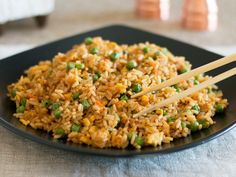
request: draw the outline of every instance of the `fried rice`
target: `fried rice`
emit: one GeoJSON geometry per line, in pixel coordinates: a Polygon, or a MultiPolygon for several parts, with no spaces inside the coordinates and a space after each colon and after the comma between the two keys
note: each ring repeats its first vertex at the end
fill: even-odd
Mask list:
{"type": "Polygon", "coordinates": [[[9,98],[16,103],[16,112],[14,116],[19,119],[21,123],[32,128],[44,130],[51,134],[55,139],[64,138],[74,143],[89,145],[99,148],[123,148],[133,147],[137,149],[147,146],[158,146],[164,143],[169,143],[177,138],[185,137],[194,132],[208,127],[215,123],[213,119],[214,113],[219,113],[224,111],[228,104],[226,99],[222,99],[223,95],[216,85],[211,86],[173,103],[167,106],[142,116],[135,118],[132,115],[151,105],[158,103],[167,98],[196,85],[210,78],[210,76],[201,74],[172,86],[132,99],[129,97],[132,95],[146,89],[146,88],[163,82],[178,75],[191,70],[191,64],[181,56],[175,56],[167,49],[148,42],[130,45],[120,45],[115,42],[104,40],[100,37],[91,38],[89,36],[82,44],[76,45],[69,51],[65,54],[61,53],[57,54],[52,60],[39,62],[39,64],[31,67],[22,75],[18,81],[8,86],[9,98]]]}

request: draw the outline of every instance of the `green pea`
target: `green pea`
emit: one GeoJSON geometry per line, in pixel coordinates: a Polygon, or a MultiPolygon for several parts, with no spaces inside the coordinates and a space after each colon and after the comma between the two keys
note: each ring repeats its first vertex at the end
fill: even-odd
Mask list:
{"type": "Polygon", "coordinates": [[[139,84],[135,84],[132,86],[132,90],[137,93],[141,91],[142,90],[142,86],[139,84]]]}
{"type": "Polygon", "coordinates": [[[199,128],[199,123],[196,121],[192,122],[192,123],[188,125],[188,128],[193,132],[197,131],[199,128]]]}
{"type": "Polygon", "coordinates": [[[217,113],[223,113],[224,111],[225,110],[223,105],[221,104],[216,104],[215,107],[217,113]]]}
{"type": "Polygon", "coordinates": [[[151,50],[147,47],[144,47],[143,50],[144,54],[146,54],[151,50]]]}
{"type": "Polygon", "coordinates": [[[58,119],[61,117],[61,111],[58,110],[57,109],[54,113],[55,118],[58,119]]]}
{"type": "Polygon", "coordinates": [[[21,103],[20,104],[25,107],[27,102],[27,99],[26,98],[22,98],[21,103]]]}
{"type": "Polygon", "coordinates": [[[129,142],[134,136],[136,138],[137,135],[136,132],[132,131],[134,132],[131,132],[128,136],[128,138],[129,142]]]}
{"type": "Polygon", "coordinates": [[[144,141],[143,140],[140,136],[136,136],[135,140],[135,144],[136,142],[139,146],[143,146],[144,145],[144,141]]]}
{"type": "Polygon", "coordinates": [[[183,68],[179,70],[179,74],[182,74],[188,72],[188,69],[187,68],[183,68]]]}
{"type": "Polygon", "coordinates": [[[128,97],[128,96],[124,94],[124,96],[123,94],[120,98],[120,100],[125,100],[127,102],[129,98],[128,97]]]}
{"type": "Polygon", "coordinates": [[[86,100],[82,100],[81,104],[83,105],[84,110],[87,110],[90,106],[89,102],[86,100]]]}
{"type": "Polygon", "coordinates": [[[101,77],[101,72],[100,71],[96,71],[95,74],[99,75],[97,76],[100,77],[101,77]]]}
{"type": "Polygon", "coordinates": [[[72,95],[73,100],[75,100],[79,98],[80,94],[81,93],[77,92],[72,95]]]}
{"type": "Polygon", "coordinates": [[[84,41],[86,45],[89,45],[93,43],[93,39],[91,37],[87,37],[87,39],[86,37],[84,41]]]}
{"type": "Polygon", "coordinates": [[[17,93],[16,89],[13,89],[11,92],[11,96],[14,98],[16,95],[16,91],[17,93]]]}
{"type": "Polygon", "coordinates": [[[162,54],[162,52],[160,51],[158,51],[156,52],[155,53],[156,56],[161,56],[162,54]]]}
{"type": "Polygon", "coordinates": [[[77,68],[79,70],[83,70],[85,67],[86,66],[82,63],[77,63],[75,64],[75,68],[77,68]]]}
{"type": "Polygon", "coordinates": [[[64,129],[61,128],[57,128],[54,133],[57,135],[64,135],[65,133],[64,129]]]}
{"type": "Polygon", "coordinates": [[[75,68],[75,64],[72,62],[68,62],[66,67],[67,71],[68,71],[75,68]]]}
{"type": "Polygon", "coordinates": [[[163,110],[163,116],[166,116],[167,115],[167,111],[165,110],[163,110]]]}
{"type": "Polygon", "coordinates": [[[120,55],[119,53],[113,52],[114,53],[110,54],[110,60],[113,61],[117,61],[115,60],[119,59],[120,55]]]}
{"type": "Polygon", "coordinates": [[[208,121],[204,119],[202,120],[197,121],[200,122],[198,123],[202,125],[202,128],[208,128],[210,125],[208,121]]]}
{"type": "Polygon", "coordinates": [[[25,109],[25,106],[21,105],[22,106],[19,106],[16,110],[17,113],[24,113],[25,109]]]}
{"type": "Polygon", "coordinates": [[[60,106],[60,104],[59,103],[56,103],[52,104],[52,109],[53,111],[57,110],[60,106]]]}
{"type": "Polygon", "coordinates": [[[178,92],[178,93],[182,90],[176,85],[172,86],[175,88],[176,92],[178,92]]]}
{"type": "Polygon", "coordinates": [[[176,89],[176,93],[177,91],[179,93],[181,90],[178,86],[176,89]]]}
{"type": "Polygon", "coordinates": [[[98,54],[99,53],[99,49],[95,47],[96,48],[92,48],[90,51],[91,54],[98,54]]]}
{"type": "Polygon", "coordinates": [[[208,93],[213,93],[213,92],[212,88],[207,88],[208,93]]]}
{"type": "Polygon", "coordinates": [[[199,83],[199,81],[198,80],[194,80],[194,85],[198,85],[199,83]]]}
{"type": "Polygon", "coordinates": [[[181,123],[181,127],[184,129],[186,127],[186,123],[182,121],[181,123]]]}
{"type": "Polygon", "coordinates": [[[79,132],[82,127],[80,124],[76,124],[74,123],[71,127],[71,131],[74,132],[79,132]]]}
{"type": "Polygon", "coordinates": [[[95,74],[93,77],[93,82],[95,82],[100,78],[98,74],[95,74]]]}
{"type": "Polygon", "coordinates": [[[162,109],[160,109],[160,114],[163,115],[164,114],[164,110],[162,109]]]}
{"type": "Polygon", "coordinates": [[[51,104],[52,106],[52,101],[50,100],[44,100],[42,103],[43,107],[46,108],[48,108],[51,104]]]}
{"type": "Polygon", "coordinates": [[[167,118],[167,122],[170,123],[171,123],[175,122],[176,118],[172,117],[168,117],[170,118],[167,118]]]}
{"type": "Polygon", "coordinates": [[[198,104],[194,104],[196,105],[192,106],[192,110],[198,111],[196,112],[199,113],[200,112],[200,108],[198,104]]]}
{"type": "Polygon", "coordinates": [[[195,80],[199,81],[198,80],[200,79],[200,75],[196,75],[198,76],[195,76],[195,80]]]}
{"type": "Polygon", "coordinates": [[[130,70],[131,70],[137,67],[138,65],[136,61],[132,60],[128,62],[126,66],[127,69],[130,70]]]}

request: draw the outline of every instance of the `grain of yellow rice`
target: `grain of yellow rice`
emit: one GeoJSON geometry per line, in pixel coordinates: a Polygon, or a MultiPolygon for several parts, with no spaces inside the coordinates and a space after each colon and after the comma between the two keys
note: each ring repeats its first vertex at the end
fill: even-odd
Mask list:
{"type": "Polygon", "coordinates": [[[42,129],[52,134],[53,138],[64,138],[75,143],[90,145],[99,148],[126,148],[130,145],[137,149],[147,146],[158,146],[164,143],[170,143],[173,139],[188,136],[191,132],[203,129],[208,127],[214,123],[213,117],[217,111],[221,111],[228,105],[227,100],[222,98],[223,94],[219,91],[215,85],[209,87],[191,95],[179,101],[141,117],[136,118],[132,118],[133,114],[138,112],[150,105],[157,103],[166,98],[178,93],[204,81],[210,78],[208,76],[200,75],[189,79],[171,87],[166,87],[159,91],[150,93],[135,99],[130,98],[131,95],[152,85],[159,84],[168,79],[175,77],[182,72],[188,72],[191,68],[190,63],[183,57],[175,56],[165,48],[147,42],[133,45],[118,45],[117,43],[105,40],[99,37],[88,38],[86,42],[75,46],[65,54],[61,53],[57,54],[51,61],[43,61],[27,70],[23,76],[15,83],[8,86],[9,93],[8,95],[16,104],[17,110],[14,116],[19,119],[22,124],[33,127],[35,129],[42,129]]]}

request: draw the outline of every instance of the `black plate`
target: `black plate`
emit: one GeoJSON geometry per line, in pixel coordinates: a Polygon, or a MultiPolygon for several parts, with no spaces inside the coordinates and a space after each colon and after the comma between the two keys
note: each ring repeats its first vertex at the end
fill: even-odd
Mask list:
{"type": "MultiPolygon", "coordinates": [[[[207,129],[194,133],[188,137],[175,140],[169,144],[165,144],[156,148],[145,148],[141,150],[137,150],[129,149],[125,150],[109,149],[96,149],[91,147],[83,146],[62,141],[54,140],[46,133],[42,131],[32,129],[32,128],[23,126],[17,119],[12,116],[15,110],[15,105],[6,96],[7,91],[6,88],[8,84],[16,81],[22,75],[24,70],[31,66],[36,64],[41,60],[50,59],[59,52],[64,52],[70,49],[75,44],[80,43],[88,36],[101,36],[105,39],[113,40],[119,43],[133,44],[134,43],[149,41],[168,48],[176,55],[184,55],[192,63],[194,68],[222,57],[219,55],[194,46],[158,35],[125,26],[118,25],[114,25],[77,35],[41,46],[33,49],[7,58],[0,61],[0,122],[3,126],[17,134],[43,144],[49,145],[53,147],[71,151],[74,151],[85,154],[91,154],[109,156],[126,156],[146,154],[152,154],[150,153],[160,154],[173,152],[199,145],[219,136],[233,128],[236,124],[236,100],[235,87],[233,83],[236,83],[236,77],[233,77],[218,84],[223,91],[226,98],[228,98],[230,104],[229,107],[224,115],[218,115],[214,117],[216,124],[207,129]]],[[[213,75],[233,66],[227,66],[210,73],[213,75]]]]}

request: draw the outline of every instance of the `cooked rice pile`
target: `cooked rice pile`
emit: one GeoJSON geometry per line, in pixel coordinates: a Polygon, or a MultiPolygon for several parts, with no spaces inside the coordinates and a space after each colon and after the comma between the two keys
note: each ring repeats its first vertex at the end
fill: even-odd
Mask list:
{"type": "Polygon", "coordinates": [[[206,128],[215,123],[212,118],[216,112],[223,112],[227,105],[227,99],[222,99],[223,93],[219,91],[215,85],[211,86],[168,106],[143,116],[134,119],[132,115],[153,104],[158,103],[164,99],[169,97],[200,83],[210,78],[209,76],[199,75],[177,84],[173,86],[164,88],[159,91],[149,93],[138,98],[131,99],[130,96],[145,89],[150,86],[161,83],[168,79],[175,77],[179,74],[189,71],[191,67],[190,63],[186,61],[184,57],[173,56],[167,49],[147,42],[133,45],[122,45],[97,37],[95,38],[87,38],[83,44],[77,45],[65,54],[59,53],[50,61],[43,61],[36,65],[28,69],[19,81],[8,86],[9,96],[16,104],[16,113],[13,115],[21,121],[25,126],[30,126],[36,129],[42,129],[52,134],[55,139],[64,138],[75,143],[85,144],[100,148],[125,148],[132,146],[138,149],[147,146],[157,146],[163,143],[169,143],[175,138],[185,137],[192,132],[206,128]]]}

